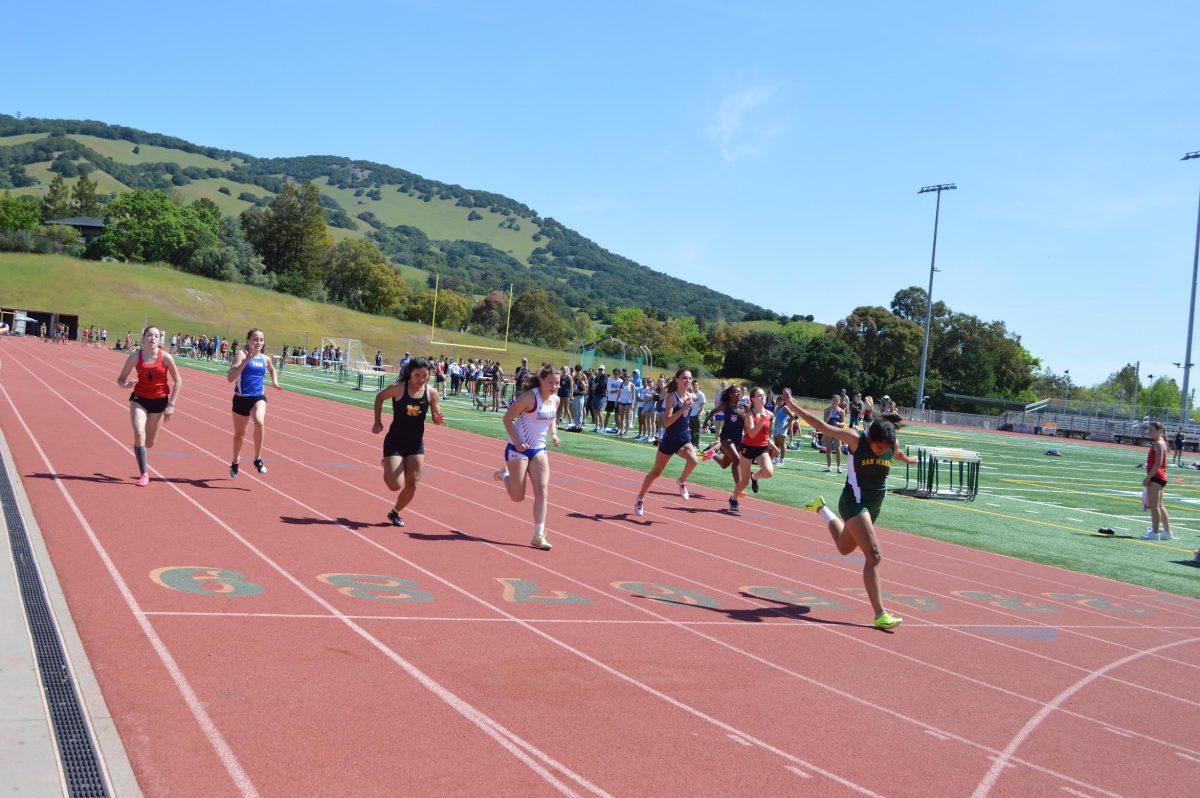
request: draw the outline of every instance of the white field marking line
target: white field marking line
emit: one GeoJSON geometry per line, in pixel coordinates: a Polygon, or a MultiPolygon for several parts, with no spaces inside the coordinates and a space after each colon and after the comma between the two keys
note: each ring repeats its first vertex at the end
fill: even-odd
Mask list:
{"type": "MultiPolygon", "coordinates": [[[[606,519],[600,519],[605,523],[611,523],[626,532],[631,531],[678,546],[755,570],[773,576],[785,579],[819,589],[818,586],[808,583],[800,582],[790,577],[760,568],[712,553],[702,549],[697,549],[693,547],[651,534],[641,530],[632,530],[628,527],[611,522],[606,519]]],[[[783,554],[809,560],[824,565],[847,571],[853,571],[853,569],[840,566],[825,560],[809,557],[771,546],[713,530],[684,521],[675,519],[668,519],[684,525],[691,526],[715,534],[770,549],[783,554]]],[[[1087,670],[1082,666],[1077,666],[1058,659],[1034,652],[996,640],[975,634],[962,629],[951,629],[957,632],[983,641],[995,645],[999,645],[1025,654],[1061,664],[1079,670],[1087,670]]],[[[1025,620],[1022,616],[1007,612],[985,605],[980,605],[957,596],[933,593],[936,595],[949,600],[965,604],[969,606],[989,611],[1019,620],[1025,620]]],[[[1160,695],[1171,700],[1187,703],[1196,703],[1178,696],[1160,691],[1153,688],[1113,677],[1105,677],[1120,683],[1142,690],[1160,695]]],[[[1130,646],[1068,629],[1063,629],[1066,633],[1073,634],[1090,639],[1115,647],[1130,650],[1137,650],[1130,646]]],[[[344,456],[347,456],[356,461],[367,465],[369,464],[343,452],[339,452],[314,442],[310,442],[289,433],[279,433],[306,442],[312,446],[344,456]]],[[[590,499],[608,501],[613,504],[617,503],[598,496],[589,496],[565,487],[560,486],[558,490],[585,496],[590,499]]],[[[1088,608],[1079,607],[1076,609],[1116,620],[1125,620],[1120,618],[1116,618],[1094,611],[1088,610],[1088,608]]],[[[1043,622],[1030,620],[1025,626],[1034,625],[1047,628],[1055,628],[1051,625],[1043,622]]],[[[485,484],[492,485],[490,481],[474,478],[464,474],[459,474],[460,478],[473,480],[485,484]]],[[[1191,663],[1176,660],[1168,658],[1163,659],[1190,667],[1200,667],[1191,663]]],[[[565,510],[572,510],[568,507],[550,502],[549,506],[565,510]]],[[[900,582],[892,582],[915,590],[921,589],[915,586],[900,582]]],[[[476,463],[465,458],[448,455],[464,462],[476,463]]],[[[928,570],[932,572],[942,574],[920,566],[911,566],[923,570],[928,570]]],[[[343,438],[351,443],[361,443],[350,438],[343,438]]],[[[374,449],[374,445],[363,443],[359,444],[374,449]]],[[[1137,624],[1130,623],[1129,628],[1139,628],[1137,624]]],[[[1038,600],[1053,601],[1037,595],[1038,600]]],[[[748,525],[763,526],[753,522],[747,521],[748,525]]],[[[449,444],[458,448],[468,448],[455,444],[449,444]]],[[[323,472],[318,472],[330,478],[335,478],[323,472]]],[[[986,584],[978,582],[972,582],[971,585],[986,584]]],[[[300,464],[310,468],[312,467],[305,464],[300,464]]],[[[212,406],[206,406],[216,410],[212,406]]],[[[865,598],[859,601],[865,602],[865,598]]],[[[1074,607],[1076,605],[1065,605],[1074,607]]],[[[768,529],[771,527],[762,527],[768,529]]]]}
{"type": "MultiPolygon", "coordinates": [[[[1142,625],[1135,621],[1129,621],[1126,619],[1116,616],[1112,616],[1089,608],[1058,601],[1041,596],[1037,596],[1033,594],[1025,593],[1020,594],[1061,605],[1070,607],[1078,611],[1082,611],[1098,615],[1116,620],[1123,620],[1130,624],[1130,626],[1137,626],[1142,625]]],[[[332,423],[334,423],[349,429],[355,430],[356,432],[360,431],[358,428],[344,423],[345,414],[327,419],[332,423]]],[[[591,468],[585,465],[580,464],[580,469],[583,470],[599,471],[607,476],[611,476],[611,472],[606,472],[601,469],[591,468]]],[[[780,530],[774,530],[773,528],[751,522],[747,522],[751,524],[751,525],[774,531],[782,531],[780,530]]],[[[494,416],[486,416],[485,420],[495,423],[499,423],[498,417],[494,416]]],[[[942,572],[937,572],[930,569],[908,563],[912,567],[937,573],[942,575],[942,572]]],[[[784,531],[784,535],[794,536],[807,541],[809,538],[784,531]]],[[[985,583],[978,582],[975,584],[984,584],[990,587],[994,587],[1007,590],[1009,588],[1001,588],[1001,586],[985,583]]],[[[905,547],[919,551],[929,551],[918,546],[905,547]]],[[[1177,662],[1179,661],[1168,658],[1163,658],[1168,661],[1177,662]]],[[[1095,639],[1111,643],[1111,641],[1104,640],[1100,638],[1091,638],[1095,639]]],[[[1191,663],[1180,663],[1194,667],[1200,667],[1200,666],[1192,666],[1191,663]]],[[[450,444],[462,448],[468,448],[457,444],[450,444]]],[[[1108,597],[1115,598],[1123,598],[1121,597],[1109,595],[1108,597]]],[[[1135,650],[1131,647],[1125,646],[1131,650],[1135,650]]],[[[775,517],[787,518],[783,516],[777,516],[775,517]]],[[[1045,626],[1049,626],[1049,624],[1040,624],[1045,626]]],[[[1045,504],[1043,503],[1032,502],[1038,504],[1045,504]]],[[[975,562],[968,560],[964,562],[975,562]]],[[[1014,592],[1020,593],[1020,591],[1011,591],[1014,592]]],[[[570,490],[566,488],[561,488],[565,490],[570,490]]],[[[895,542],[890,542],[891,546],[895,542]]],[[[950,556],[948,555],[939,555],[940,556],[950,556]]],[[[996,568],[996,570],[1001,570],[1003,569],[996,568]]],[[[896,562],[905,562],[899,560],[896,562]]],[[[1122,644],[1113,644],[1119,646],[1122,644]]],[[[576,491],[570,491],[572,492],[579,493],[576,491]]],[[[774,514],[767,513],[770,515],[776,515],[774,514]]],[[[1055,585],[1060,583],[1054,582],[1055,585]]],[[[626,443],[629,441],[621,441],[626,443]]],[[[461,460],[462,458],[455,458],[461,460]]],[[[1015,499],[1017,497],[1010,497],[1015,499]]],[[[1056,507],[1058,505],[1051,505],[1056,507]]],[[[984,565],[986,567],[993,567],[984,565]]],[[[369,445],[364,443],[363,445],[369,445]]],[[[717,533],[721,534],[725,533],[717,533]]],[[[929,552],[933,553],[937,552],[929,552]]]]}
{"type": "MultiPolygon", "coordinates": [[[[609,593],[598,593],[598,594],[632,607],[644,613],[664,620],[686,631],[710,641],[722,647],[733,651],[760,663],[798,679],[868,707],[924,728],[931,728],[958,742],[988,752],[999,753],[983,744],[968,739],[948,731],[939,729],[902,713],[884,707],[798,673],[716,638],[710,636],[691,628],[682,623],[673,621],[653,611],[635,604],[627,599],[609,593]]],[[[694,580],[665,570],[603,548],[565,534],[558,533],[563,537],[582,543],[590,547],[595,548],[607,554],[629,560],[665,574],[696,584],[723,594],[733,595],[726,591],[708,586],[694,580]]],[[[577,579],[566,575],[516,554],[508,551],[501,547],[488,543],[487,545],[500,553],[514,558],[524,563],[545,571],[565,580],[578,585],[588,591],[597,592],[593,587],[577,579]]],[[[312,470],[328,479],[344,484],[354,489],[364,493],[383,504],[391,504],[386,500],[331,474],[326,474],[306,464],[276,450],[276,454],[307,469],[312,470]]],[[[1037,764],[1017,759],[1013,760],[1038,771],[1047,773],[1063,780],[1096,790],[1107,795],[1115,795],[1102,789],[1037,764]]],[[[389,554],[402,562],[423,571],[421,567],[416,565],[392,550],[361,535],[357,531],[346,528],[350,531],[373,546],[389,554]]],[[[1163,741],[1138,733],[1134,733],[1160,745],[1171,747],[1178,747],[1177,745],[1168,741],[1163,741]]],[[[1005,692],[1013,692],[966,676],[962,677],[978,684],[1005,692]]],[[[480,507],[517,520],[512,514],[502,512],[470,500],[465,500],[480,507]]],[[[426,519],[434,523],[439,523],[430,516],[413,511],[413,515],[426,519]]],[[[215,425],[193,416],[195,420],[202,424],[218,429],[215,425]]],[[[919,664],[927,664],[906,655],[895,654],[906,659],[910,659],[919,664]]],[[[929,666],[952,675],[959,675],[938,666],[929,666]]],[[[320,444],[307,444],[328,451],[334,451],[320,444]]],[[[889,650],[875,645],[859,641],[873,648],[877,648],[884,651],[889,650]]],[[[1092,722],[1100,722],[1082,715],[1077,715],[1082,719],[1092,722]]],[[[811,768],[824,775],[828,775],[824,770],[815,767],[811,768]]],[[[453,589],[463,593],[462,589],[448,583],[447,584],[453,589]]],[[[746,738],[758,742],[755,738],[737,731],[746,738]]],[[[1067,710],[1062,710],[1065,714],[1076,715],[1077,713],[1067,710]]],[[[189,441],[188,444],[201,451],[205,451],[189,441]]],[[[318,511],[305,507],[318,515],[324,515],[318,511]]],[[[766,607],[770,609],[781,611],[781,608],[766,607]]],[[[436,579],[443,581],[435,574],[430,574],[436,579]]],[[[341,456],[354,457],[342,452],[341,456]]],[[[291,437],[297,437],[286,433],[279,433],[291,437]]],[[[446,491],[434,488],[440,492],[450,494],[446,491]]],[[[1025,698],[1019,694],[1012,693],[1019,698],[1025,698]]],[[[215,459],[220,460],[218,456],[210,454],[215,459]]],[[[1037,699],[1032,699],[1031,703],[1038,703],[1037,699]]],[[[855,639],[842,633],[837,634],[855,639]]],[[[829,631],[837,633],[835,629],[829,631]]],[[[297,500],[293,499],[297,503],[301,503],[297,500]]],[[[458,497],[461,501],[463,497],[458,497]]]]}
{"type": "MultiPolygon", "coordinates": [[[[642,612],[665,620],[674,625],[702,638],[801,680],[891,715],[903,720],[915,723],[923,728],[932,728],[959,742],[986,750],[994,750],[973,741],[933,727],[928,724],[868,701],[797,673],[777,664],[718,639],[689,628],[680,622],[672,621],[661,615],[613,594],[599,593],[601,595],[637,609],[642,612]]],[[[996,690],[1038,705],[1039,701],[1006,689],[923,661],[858,639],[829,628],[830,632],[894,655],[972,682],[984,687],[996,690]]],[[[707,585],[698,581],[619,554],[563,533],[558,533],[563,537],[597,549],[607,554],[631,561],[673,577],[695,584],[718,593],[736,598],[743,598],[722,589],[707,585]]],[[[501,553],[545,571],[590,591],[598,592],[590,585],[489,543],[488,546],[501,553]]],[[[283,458],[315,472],[326,478],[343,484],[365,494],[383,504],[391,504],[387,500],[331,474],[327,474],[276,450],[283,458]]],[[[1094,789],[1099,789],[1075,780],[1071,777],[1047,769],[1034,763],[1021,762],[1032,768],[1050,773],[1055,776],[1094,789]]],[[[322,449],[355,459],[352,455],[330,449],[321,444],[311,443],[288,433],[279,433],[285,436],[294,438],[315,448],[322,449]]],[[[1162,740],[1137,732],[1130,732],[1135,736],[1144,738],[1160,745],[1176,748],[1181,747],[1169,741],[1162,740]]],[[[1066,714],[1075,716],[1086,721],[1103,725],[1107,724],[1087,716],[1068,710],[1059,710],[1066,714]]],[[[468,499],[467,502],[502,515],[519,520],[511,514],[499,511],[468,499]]],[[[402,557],[391,550],[371,541],[377,547],[406,562],[402,557]]],[[[438,524],[434,518],[414,511],[412,514],[438,524]]],[[[218,429],[215,425],[196,417],[192,417],[200,423],[218,429]]],[[[433,490],[451,495],[455,495],[436,487],[430,486],[433,490]]],[[[765,608],[782,612],[781,608],[766,606],[765,608]]],[[[1022,628],[1029,625],[1022,623],[1022,628]]],[[[460,495],[459,500],[465,500],[460,495]]]]}
{"type": "MultiPolygon", "coordinates": [[[[214,723],[166,646],[152,626],[103,545],[63,482],[56,478],[54,483],[102,562],[144,635],[159,658],[208,742],[218,757],[230,778],[240,793],[247,798],[257,798],[259,793],[225,739],[214,723]]],[[[41,459],[48,473],[57,475],[57,471],[4,386],[0,383],[0,389],[12,410],[41,459]]]]}
{"type": "MultiPolygon", "coordinates": [[[[975,584],[981,584],[998,589],[1006,590],[1040,600],[1045,601],[1062,606],[1116,620],[1120,620],[1127,623],[1132,627],[1142,626],[1143,624],[1118,616],[1111,615],[1094,609],[1052,599],[1043,596],[1010,589],[1006,587],[989,583],[981,582],[975,582],[975,584]]],[[[799,535],[748,521],[751,525],[777,532],[781,531],[786,535],[808,541],[810,539],[802,535],[799,535]]],[[[357,432],[361,432],[358,427],[349,425],[344,423],[344,415],[328,419],[331,423],[335,423],[346,428],[357,432]]],[[[953,559],[975,565],[981,565],[996,570],[1005,570],[998,567],[989,565],[972,560],[954,557],[953,559]]],[[[952,555],[947,555],[925,549],[919,546],[904,546],[904,548],[909,548],[915,551],[932,553],[944,557],[952,557],[952,555]]],[[[579,470],[592,471],[599,471],[607,477],[611,477],[611,472],[609,472],[579,464],[579,470]]],[[[896,562],[904,563],[912,567],[933,572],[940,575],[944,573],[900,560],[896,562]]],[[[1033,578],[1049,582],[1057,586],[1061,586],[1061,582],[1041,577],[1031,576],[1033,578]]],[[[794,520],[787,517],[772,513],[767,514],[785,520],[794,520]]],[[[1129,601],[1123,597],[1108,594],[1107,597],[1112,598],[1117,598],[1125,601],[1129,601]]],[[[468,448],[456,443],[449,444],[459,448],[468,448]]],[[[893,541],[889,541],[889,545],[898,545],[893,541]]],[[[1130,650],[1136,650],[1131,647],[1126,647],[1130,650]]],[[[495,417],[489,420],[496,421],[495,417]]],[[[1029,576],[1025,574],[1021,574],[1021,576],[1029,576]]],[[[462,460],[465,458],[457,458],[456,459],[462,460]]],[[[561,489],[568,490],[566,487],[561,489]]],[[[363,443],[364,446],[368,444],[363,443]]]]}
{"type": "MultiPolygon", "coordinates": [[[[337,524],[356,537],[455,591],[518,624],[540,637],[617,678],[630,684],[674,706],[719,728],[727,733],[735,734],[759,747],[784,759],[814,771],[848,788],[865,795],[881,798],[878,794],[839,775],[819,767],[719,720],[608,665],[563,641],[460,587],[345,525],[337,524]]],[[[167,483],[183,495],[200,510],[242,542],[249,549],[291,581],[304,592],[311,596],[353,628],[360,628],[283,569],[222,521],[172,483],[167,483]]],[[[250,477],[272,491],[315,515],[330,521],[336,520],[283,491],[249,473],[250,477]]],[[[172,431],[162,428],[165,432],[223,464],[223,459],[172,431]]],[[[119,406],[119,402],[77,379],[69,377],[107,400],[119,406]]],[[[27,372],[65,402],[64,397],[22,364],[27,372]]],[[[121,447],[120,443],[79,410],[73,407],[84,418],[121,447]]],[[[538,751],[513,733],[513,742],[520,741],[532,753],[538,751]]],[[[566,773],[571,774],[564,766],[554,763],[556,767],[566,773]]],[[[497,730],[504,728],[494,721],[489,722],[497,730]]],[[[561,788],[568,794],[574,795],[565,784],[561,788]]],[[[381,650],[390,651],[383,643],[377,643],[381,650]]],[[[600,795],[608,795],[593,786],[593,791],[600,795]]],[[[197,418],[198,422],[217,428],[214,425],[197,418]]],[[[289,460],[304,465],[281,453],[276,452],[289,460]]],[[[436,523],[433,519],[418,513],[413,513],[436,523]]],[[[589,784],[581,777],[574,777],[585,785],[589,784]]],[[[362,634],[368,638],[375,640],[363,629],[362,634]]],[[[397,654],[394,659],[404,662],[397,654]]],[[[546,774],[549,780],[554,778],[551,774],[546,774]]],[[[312,469],[319,474],[323,473],[316,469],[312,469]]],[[[329,475],[324,475],[330,478],[340,480],[329,475]]],[[[530,763],[533,768],[537,763],[530,763]]]]}
{"type": "MultiPolygon", "coordinates": [[[[993,493],[988,494],[1017,502],[1029,503],[1059,509],[1096,515],[1106,519],[1118,518],[1128,520],[1148,520],[1148,515],[1127,515],[1111,512],[1104,512],[1082,507],[1067,507],[1018,496],[993,493]]],[[[1172,528],[1194,532],[1200,531],[1200,529],[1187,527],[1174,522],[1172,528]]],[[[1085,576],[1101,579],[1105,578],[1094,575],[1086,574],[1085,576]]],[[[1182,552],[1186,550],[1178,549],[1182,552]]]]}
{"type": "MultiPolygon", "coordinates": [[[[789,616],[781,615],[780,621],[751,623],[743,621],[694,621],[613,619],[537,618],[524,618],[525,622],[576,625],[610,624],[615,625],[672,625],[677,623],[689,626],[733,626],[742,628],[817,629],[819,624],[804,623],[795,624],[789,616]]],[[[315,613],[238,612],[150,610],[144,612],[146,616],[257,618],[302,619],[335,620],[333,616],[315,613]]],[[[356,620],[383,620],[449,622],[486,622],[509,623],[511,619],[495,617],[376,615],[346,614],[350,618],[356,620]]],[[[979,628],[979,623],[946,624],[940,625],[917,622],[906,622],[903,628],[932,629],[948,627],[979,628]]],[[[1073,625],[1053,628],[1124,629],[1128,627],[1113,625],[1073,625]]],[[[1029,624],[988,624],[988,628],[1004,628],[1027,629],[1029,624]]],[[[1200,626],[1164,626],[1151,629],[1180,629],[1200,631],[1200,626]]]]}
{"type": "MultiPolygon", "coordinates": [[[[609,794],[572,771],[441,685],[347,617],[201,504],[172,482],[165,483],[279,574],[391,660],[444,702],[473,723],[486,734],[520,760],[562,794],[578,798],[580,794],[557,778],[534,759],[536,757],[570,778],[590,793],[611,798],[609,794]]],[[[19,365],[120,448],[125,446],[24,365],[19,365]]],[[[162,478],[161,472],[152,468],[155,474],[162,478]]]]}
{"type": "Polygon", "coordinates": [[[1028,736],[1063,702],[1108,671],[1122,666],[1153,652],[1200,641],[1200,636],[1183,640],[1174,641],[1140,652],[1135,653],[1097,669],[1062,691],[1032,716],[1010,741],[1001,754],[979,783],[973,793],[971,798],[985,798],[994,786],[1005,765],[1028,736]]]}

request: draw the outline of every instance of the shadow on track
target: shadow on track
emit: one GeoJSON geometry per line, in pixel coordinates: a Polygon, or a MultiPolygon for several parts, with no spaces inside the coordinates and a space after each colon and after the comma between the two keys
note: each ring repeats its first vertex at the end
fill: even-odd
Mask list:
{"type": "Polygon", "coordinates": [[[640,519],[627,512],[608,514],[599,513],[589,514],[574,512],[569,512],[566,517],[596,521],[627,521],[638,526],[649,527],[659,522],[649,520],[640,519]]]}
{"type": "Polygon", "coordinates": [[[510,541],[499,541],[468,534],[458,530],[451,530],[446,534],[439,534],[410,532],[406,533],[409,538],[416,540],[430,541],[469,542],[485,543],[494,545],[527,548],[532,548],[527,544],[510,541]]]}
{"type": "MultiPolygon", "coordinates": [[[[133,478],[119,478],[97,472],[92,475],[82,475],[35,473],[28,476],[32,478],[69,481],[81,481],[114,485],[121,484],[136,486],[133,478]]],[[[229,481],[225,478],[195,479],[176,477],[161,478],[153,477],[150,482],[168,483],[182,485],[188,485],[199,488],[213,490],[232,490],[246,492],[250,492],[250,488],[214,485],[209,483],[219,481],[229,481]]]]}
{"type": "MultiPolygon", "coordinates": [[[[769,618],[783,618],[811,623],[873,629],[871,625],[810,617],[811,607],[780,602],[778,607],[760,607],[740,609],[713,607],[677,601],[666,598],[633,594],[633,598],[649,599],[656,602],[706,611],[722,615],[731,620],[753,623],[760,623],[769,618]]],[[[745,593],[741,593],[748,598],[758,600],[771,600],[745,593]]]]}
{"type": "Polygon", "coordinates": [[[340,526],[355,530],[380,527],[392,527],[391,522],[385,521],[375,523],[355,521],[343,517],[334,519],[323,519],[308,517],[302,517],[280,516],[280,520],[285,524],[294,525],[317,525],[340,526]]]}

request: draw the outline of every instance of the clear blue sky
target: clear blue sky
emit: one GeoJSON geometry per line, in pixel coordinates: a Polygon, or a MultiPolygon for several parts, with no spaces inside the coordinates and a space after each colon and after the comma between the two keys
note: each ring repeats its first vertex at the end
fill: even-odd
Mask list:
{"type": "Polygon", "coordinates": [[[1143,360],[1143,372],[1170,373],[1183,354],[1200,162],[1180,163],[1183,152],[1200,149],[1200,7],[1193,2],[1165,3],[793,3],[708,2],[511,4],[408,2],[337,4],[301,2],[179,4],[175,3],[59,4],[51,15],[35,4],[10,4],[5,13],[5,80],[0,83],[0,110],[33,116],[99,119],[260,155],[336,154],[385,162],[441,180],[505,193],[640,262],[782,311],[834,322],[859,304],[886,304],[896,289],[926,282],[934,198],[915,194],[922,184],[956,181],[960,189],[944,197],[936,295],[957,310],[1005,320],[1043,362],[1084,382],[1098,381],[1127,361],[1143,360]]]}

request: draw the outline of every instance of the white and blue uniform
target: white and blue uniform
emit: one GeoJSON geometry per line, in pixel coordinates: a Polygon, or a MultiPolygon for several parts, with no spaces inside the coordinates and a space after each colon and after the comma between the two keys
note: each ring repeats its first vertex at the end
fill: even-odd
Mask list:
{"type": "Polygon", "coordinates": [[[556,419],[559,402],[558,396],[554,395],[543,401],[540,391],[534,390],[535,408],[532,412],[521,413],[516,420],[515,426],[520,442],[529,447],[524,451],[518,451],[511,441],[505,446],[505,461],[512,460],[523,456],[531,460],[545,450],[548,431],[556,419]]]}
{"type": "Polygon", "coordinates": [[[234,385],[233,412],[244,416],[248,416],[256,403],[260,401],[267,402],[264,392],[264,382],[268,369],[266,355],[259,354],[253,357],[248,358],[242,372],[234,385]]]}

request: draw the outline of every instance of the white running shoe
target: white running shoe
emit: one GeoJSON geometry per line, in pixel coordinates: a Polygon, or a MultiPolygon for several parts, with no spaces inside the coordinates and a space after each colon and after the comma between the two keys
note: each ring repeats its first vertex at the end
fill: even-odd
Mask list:
{"type": "Polygon", "coordinates": [[[635,515],[640,517],[644,515],[644,511],[643,500],[639,498],[636,502],[635,507],[635,515]]]}
{"type": "Polygon", "coordinates": [[[1174,540],[1175,538],[1173,534],[1169,529],[1159,534],[1159,540],[1166,541],[1174,540]]]}
{"type": "Polygon", "coordinates": [[[1146,531],[1141,537],[1141,539],[1146,540],[1159,540],[1160,538],[1159,534],[1150,526],[1146,531]]]}
{"type": "Polygon", "coordinates": [[[832,472],[832,468],[830,466],[826,466],[823,471],[826,473],[830,473],[832,472]]]}
{"type": "Polygon", "coordinates": [[[839,465],[836,469],[836,473],[840,474],[842,473],[842,469],[839,465]]]}
{"type": "Polygon", "coordinates": [[[685,482],[681,480],[677,480],[680,495],[682,499],[686,501],[690,498],[688,490],[685,482]]]}
{"type": "Polygon", "coordinates": [[[552,547],[546,538],[545,533],[543,532],[534,536],[530,544],[535,548],[547,551],[551,550],[552,547]]]}

